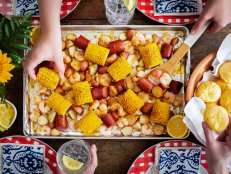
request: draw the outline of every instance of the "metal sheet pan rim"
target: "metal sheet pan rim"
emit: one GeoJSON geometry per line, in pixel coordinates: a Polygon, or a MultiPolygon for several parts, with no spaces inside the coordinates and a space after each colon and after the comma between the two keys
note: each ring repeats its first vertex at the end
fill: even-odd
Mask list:
{"type": "MultiPolygon", "coordinates": [[[[27,133],[26,116],[27,116],[26,109],[26,86],[25,82],[26,78],[26,74],[27,73],[23,72],[23,134],[30,137],[44,139],[98,139],[119,140],[163,140],[170,139],[174,140],[174,138],[170,137],[148,137],[150,136],[131,137],[117,136],[119,137],[113,136],[97,136],[93,137],[79,136],[50,136],[32,135],[27,133]]],[[[120,29],[121,30],[125,30],[130,28],[135,29],[139,29],[139,30],[143,29],[150,30],[160,30],[158,31],[165,30],[167,31],[170,30],[178,31],[175,29],[179,29],[179,31],[185,30],[184,32],[186,35],[186,37],[189,33],[189,29],[184,26],[178,26],[170,25],[172,26],[154,25],[115,25],[117,26],[109,25],[61,25],[62,30],[63,29],[67,28],[68,29],[74,28],[72,29],[77,29],[82,30],[80,29],[89,30],[97,30],[112,29],[116,30],[120,29]]],[[[188,53],[186,68],[188,74],[184,74],[186,75],[186,85],[188,81],[188,77],[190,74],[190,60],[191,62],[190,54],[190,50],[188,53]]],[[[185,139],[189,136],[190,132],[191,131],[189,131],[186,136],[181,139],[185,139]]],[[[27,43],[27,40],[25,38],[24,43],[27,43]]],[[[24,55],[26,55],[26,53],[24,50],[24,55]]]]}

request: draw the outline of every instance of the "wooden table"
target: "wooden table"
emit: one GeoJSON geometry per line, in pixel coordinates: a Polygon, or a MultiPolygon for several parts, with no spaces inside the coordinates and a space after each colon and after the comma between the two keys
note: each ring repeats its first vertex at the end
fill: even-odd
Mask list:
{"type": "MultiPolygon", "coordinates": [[[[95,143],[98,148],[98,153],[99,165],[95,173],[98,174],[121,174],[126,173],[132,163],[139,154],[147,148],[161,141],[157,140],[89,140],[89,144],[95,143]]],[[[61,21],[62,24],[69,25],[100,25],[109,24],[106,19],[104,5],[103,0],[82,0],[78,7],[69,15],[61,21]]],[[[14,78],[10,82],[8,86],[8,99],[14,103],[18,111],[18,116],[15,124],[7,131],[3,133],[0,133],[0,137],[8,136],[13,135],[23,135],[23,131],[22,127],[23,123],[23,90],[22,69],[14,70],[14,78]]],[[[211,52],[218,49],[221,43],[225,36],[231,32],[231,24],[215,35],[211,35],[206,33],[202,36],[191,50],[191,63],[192,61],[191,69],[192,71],[199,61],[205,56],[211,52]]],[[[152,21],[136,9],[135,15],[132,21],[132,24],[137,25],[159,25],[159,23],[152,21]]],[[[45,142],[56,150],[67,140],[57,140],[54,139],[50,140],[42,140],[45,142]]],[[[195,142],[199,143],[192,134],[186,140],[195,142]]],[[[188,28],[191,29],[192,25],[189,25],[188,28]]]]}

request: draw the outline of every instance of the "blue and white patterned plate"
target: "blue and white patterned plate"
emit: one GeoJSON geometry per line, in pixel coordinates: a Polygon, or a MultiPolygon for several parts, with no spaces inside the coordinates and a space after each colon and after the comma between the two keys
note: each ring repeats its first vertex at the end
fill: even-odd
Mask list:
{"type": "Polygon", "coordinates": [[[14,15],[24,15],[29,12],[32,12],[33,14],[33,16],[39,16],[39,13],[38,4],[37,0],[15,0],[14,4],[15,12],[16,14],[14,15]]]}
{"type": "Polygon", "coordinates": [[[201,0],[153,0],[154,4],[154,13],[157,17],[158,15],[161,16],[181,16],[198,15],[201,13],[202,9],[202,4],[201,0]]]}
{"type": "Polygon", "coordinates": [[[162,174],[168,173],[169,174],[185,174],[183,173],[197,174],[199,173],[200,163],[201,152],[201,148],[193,147],[189,147],[185,148],[157,148],[156,151],[156,160],[155,160],[158,167],[155,169],[157,169],[157,173],[162,174]]]}
{"type": "MultiPolygon", "coordinates": [[[[151,165],[149,169],[144,173],[147,174],[158,174],[154,172],[157,170],[156,169],[156,165],[154,164],[152,165],[151,165]]],[[[204,167],[200,165],[199,174],[208,174],[208,173],[204,167]]]]}
{"type": "Polygon", "coordinates": [[[27,145],[9,144],[5,144],[1,146],[2,152],[2,174],[23,174],[27,173],[34,174],[43,174],[44,172],[44,146],[38,145],[27,145]]]}

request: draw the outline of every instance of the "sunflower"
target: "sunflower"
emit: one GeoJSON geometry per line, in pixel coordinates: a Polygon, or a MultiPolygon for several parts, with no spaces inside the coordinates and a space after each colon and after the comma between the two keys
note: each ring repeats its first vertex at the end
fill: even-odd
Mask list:
{"type": "Polygon", "coordinates": [[[3,54],[1,50],[0,51],[0,83],[5,83],[9,80],[10,80],[13,75],[8,72],[11,71],[13,69],[14,69],[15,66],[11,64],[10,65],[11,59],[12,58],[7,57],[7,54],[3,54]]]}

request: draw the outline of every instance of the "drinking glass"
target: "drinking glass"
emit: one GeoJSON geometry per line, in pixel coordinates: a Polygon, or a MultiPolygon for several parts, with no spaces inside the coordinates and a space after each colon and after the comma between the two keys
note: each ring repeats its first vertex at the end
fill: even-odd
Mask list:
{"type": "Polygon", "coordinates": [[[87,169],[89,165],[91,160],[90,151],[90,145],[86,142],[82,140],[73,140],[68,142],[67,142],[60,147],[59,149],[56,157],[58,166],[58,173],[61,174],[79,174],[83,172],[87,169]],[[71,171],[66,168],[62,160],[64,155],[65,155],[71,158],[80,162],[84,163],[83,167],[77,171],[71,171]]]}
{"type": "Polygon", "coordinates": [[[128,10],[128,7],[126,7],[125,2],[127,0],[104,0],[105,7],[106,11],[106,16],[109,22],[114,25],[125,25],[129,23],[134,15],[136,5],[137,1],[138,0],[131,0],[132,2],[131,9],[128,10]]]}

